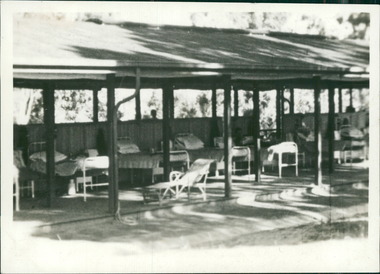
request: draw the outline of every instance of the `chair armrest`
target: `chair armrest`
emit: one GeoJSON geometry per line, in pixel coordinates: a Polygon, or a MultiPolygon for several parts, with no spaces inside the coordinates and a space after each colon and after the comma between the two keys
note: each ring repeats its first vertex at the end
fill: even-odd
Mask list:
{"type": "Polygon", "coordinates": [[[170,172],[169,176],[169,180],[170,182],[177,181],[185,174],[179,171],[173,171],[171,172],[170,172]]]}

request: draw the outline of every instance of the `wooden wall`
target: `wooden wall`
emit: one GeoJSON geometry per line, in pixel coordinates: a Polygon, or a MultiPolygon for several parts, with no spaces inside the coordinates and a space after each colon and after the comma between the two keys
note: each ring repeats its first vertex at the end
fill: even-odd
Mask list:
{"type": "MultiPolygon", "coordinates": [[[[77,154],[89,148],[96,148],[96,141],[99,130],[103,130],[106,139],[108,128],[105,122],[89,123],[56,124],[56,150],[65,154],[77,154]]],[[[118,122],[118,137],[130,136],[140,149],[148,151],[152,148],[159,149],[162,138],[162,120],[152,120],[146,119],[139,121],[118,122]]],[[[184,119],[171,120],[171,133],[172,139],[178,133],[192,133],[201,139],[205,144],[205,146],[212,146],[212,135],[215,135],[212,118],[188,118],[184,119]]],[[[15,136],[14,143],[14,147],[23,147],[28,143],[45,140],[45,129],[44,125],[40,124],[39,125],[15,126],[14,131],[15,136]],[[25,127],[27,134],[27,140],[23,140],[21,135],[25,135],[25,127]]],[[[368,112],[358,112],[354,113],[341,113],[336,116],[336,123],[338,119],[342,120],[347,117],[353,126],[359,129],[363,128],[368,117],[368,112]]],[[[244,135],[252,135],[252,117],[232,117],[232,130],[239,126],[242,130],[244,135]]],[[[285,115],[284,120],[284,133],[294,132],[294,122],[296,118],[289,115],[285,115]]],[[[314,129],[313,114],[304,114],[304,121],[310,129],[314,129]]],[[[325,136],[327,128],[327,114],[321,114],[321,120],[322,136],[325,136]]],[[[222,136],[222,118],[218,116],[217,121],[219,136],[222,136]]],[[[301,114],[295,114],[296,117],[301,114]]]]}
{"type": "MultiPolygon", "coordinates": [[[[84,151],[85,149],[96,148],[96,141],[99,130],[103,130],[106,139],[108,128],[105,122],[87,123],[56,124],[56,150],[68,155],[70,154],[74,155],[84,151]]],[[[162,138],[162,120],[154,120],[146,119],[139,121],[118,122],[118,137],[129,136],[138,145],[141,150],[148,150],[152,148],[159,149],[162,138]]],[[[212,138],[213,122],[212,118],[187,118],[185,119],[177,119],[171,121],[171,133],[172,139],[178,133],[192,133],[200,138],[205,144],[205,146],[211,146],[212,142],[212,138]]],[[[41,141],[45,140],[45,127],[42,123],[37,125],[28,125],[26,126],[14,125],[14,131],[15,136],[14,141],[14,147],[23,147],[25,143],[41,141]],[[22,142],[22,133],[26,129],[27,135],[27,141],[22,142]]],[[[238,127],[242,128],[244,134],[249,134],[249,129],[250,117],[241,117],[233,119],[233,128],[238,127]]],[[[222,136],[222,118],[218,117],[217,120],[219,135],[222,136]]]]}
{"type": "MultiPolygon", "coordinates": [[[[338,128],[338,124],[343,122],[343,119],[347,118],[350,122],[351,126],[361,130],[365,127],[366,121],[368,121],[368,112],[362,111],[361,112],[349,113],[336,113],[335,118],[335,125],[336,131],[338,128]]],[[[289,114],[284,116],[284,133],[294,132],[294,124],[295,120],[299,118],[302,114],[297,113],[293,116],[289,114]]],[[[312,130],[314,129],[314,113],[308,113],[303,115],[304,116],[303,120],[308,128],[312,130]]],[[[328,115],[326,112],[321,115],[321,124],[322,136],[325,136],[327,131],[328,115]]]]}

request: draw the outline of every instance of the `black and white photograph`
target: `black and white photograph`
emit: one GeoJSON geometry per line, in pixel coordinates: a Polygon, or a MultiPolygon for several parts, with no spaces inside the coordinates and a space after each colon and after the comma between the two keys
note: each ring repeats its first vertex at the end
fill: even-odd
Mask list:
{"type": "Polygon", "coordinates": [[[3,273],[99,273],[302,272],[379,272],[379,264],[379,5],[329,4],[265,4],[243,3],[117,2],[88,1],[82,2],[29,2],[3,1],[1,13],[1,268],[3,273]]]}

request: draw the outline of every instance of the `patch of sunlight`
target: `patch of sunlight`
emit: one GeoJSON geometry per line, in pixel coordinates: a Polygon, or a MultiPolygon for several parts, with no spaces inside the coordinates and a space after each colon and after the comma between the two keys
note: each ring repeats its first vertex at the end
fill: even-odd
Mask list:
{"type": "Polygon", "coordinates": [[[82,196],[83,198],[83,195],[75,194],[71,194],[69,195],[65,195],[60,197],[60,198],[65,199],[70,199],[77,198],[82,196]]]}
{"type": "Polygon", "coordinates": [[[253,188],[256,189],[265,189],[272,188],[272,186],[270,185],[254,185],[253,188]]]}
{"type": "Polygon", "coordinates": [[[145,213],[144,211],[144,217],[142,218],[149,220],[153,220],[157,218],[152,214],[152,212],[150,211],[146,211],[145,213]]]}
{"type": "Polygon", "coordinates": [[[311,189],[311,193],[318,195],[316,196],[331,197],[336,197],[340,195],[330,193],[329,190],[322,186],[323,187],[316,186],[311,189]]]}
{"type": "Polygon", "coordinates": [[[221,73],[215,72],[199,71],[200,72],[195,72],[185,73],[187,74],[199,76],[216,76],[221,75],[221,73]]]}
{"type": "Polygon", "coordinates": [[[225,216],[218,214],[208,213],[204,213],[187,210],[183,207],[175,207],[171,210],[174,212],[181,215],[188,215],[202,217],[206,219],[210,219],[225,220],[226,218],[225,216]]]}
{"type": "Polygon", "coordinates": [[[143,198],[140,192],[136,192],[130,191],[128,192],[119,192],[119,200],[136,201],[142,201],[143,199],[143,198]]]}
{"type": "Polygon", "coordinates": [[[140,52],[136,52],[137,54],[140,53],[151,54],[155,56],[168,58],[168,59],[185,62],[194,63],[200,63],[205,64],[205,62],[200,60],[194,59],[172,54],[165,52],[161,52],[152,50],[147,48],[144,48],[139,51],[140,52]]]}
{"type": "Polygon", "coordinates": [[[232,175],[232,180],[247,181],[249,181],[253,182],[255,179],[255,175],[251,174],[247,174],[249,175],[232,175]]]}

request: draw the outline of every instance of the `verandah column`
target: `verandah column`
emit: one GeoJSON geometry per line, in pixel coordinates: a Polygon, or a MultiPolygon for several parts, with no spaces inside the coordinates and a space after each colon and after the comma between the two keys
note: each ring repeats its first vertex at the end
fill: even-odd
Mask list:
{"type": "Polygon", "coordinates": [[[289,111],[291,115],[294,115],[294,88],[290,88],[290,98],[289,111]]]}
{"type": "Polygon", "coordinates": [[[282,108],[283,94],[283,90],[279,88],[276,91],[276,137],[278,140],[282,140],[282,108]]]}
{"type": "Polygon", "coordinates": [[[254,88],[253,93],[253,100],[254,106],[253,113],[254,117],[253,124],[253,129],[254,145],[255,143],[254,150],[254,158],[255,166],[254,164],[255,172],[255,178],[256,182],[261,182],[261,159],[260,154],[261,154],[260,133],[260,109],[259,94],[259,90],[254,88]]]}
{"type": "Polygon", "coordinates": [[[335,111],[334,94],[335,90],[333,87],[329,87],[328,94],[329,105],[328,122],[328,136],[329,156],[329,173],[332,174],[334,170],[334,141],[335,121],[335,111]]]}
{"type": "Polygon", "coordinates": [[[220,136],[220,133],[218,125],[217,116],[217,103],[216,86],[214,82],[212,90],[212,96],[211,100],[212,106],[212,115],[210,131],[210,145],[212,148],[215,144],[214,143],[214,138],[220,136]]]}
{"type": "Polygon", "coordinates": [[[226,76],[224,80],[224,117],[223,121],[224,141],[224,161],[225,167],[224,171],[225,177],[225,197],[231,197],[232,187],[232,153],[230,153],[232,149],[231,123],[231,86],[230,77],[226,76]]]}
{"type": "Polygon", "coordinates": [[[212,90],[212,118],[215,119],[217,118],[217,98],[216,89],[215,84],[212,90]]]}
{"type": "Polygon", "coordinates": [[[321,90],[320,85],[320,77],[316,76],[318,77],[313,77],[314,85],[314,103],[315,107],[314,112],[314,123],[315,145],[315,183],[319,186],[323,185],[322,184],[322,144],[321,134],[320,119],[320,94],[321,90]]]}
{"type": "Polygon", "coordinates": [[[117,146],[116,142],[117,136],[117,117],[115,113],[115,74],[110,74],[106,76],[107,94],[107,112],[108,134],[108,146],[109,168],[109,185],[108,189],[109,195],[109,211],[114,214],[115,214],[118,208],[118,178],[117,155],[117,146]]]}
{"type": "Polygon", "coordinates": [[[163,103],[163,116],[162,127],[163,133],[162,131],[163,139],[163,156],[164,176],[164,180],[167,181],[169,180],[170,166],[170,116],[171,100],[171,96],[173,93],[173,86],[169,84],[171,83],[165,82],[163,84],[162,92],[163,91],[162,95],[163,103]]]}
{"type": "Polygon", "coordinates": [[[238,89],[235,87],[233,87],[234,95],[234,117],[238,117],[239,115],[238,110],[239,112],[239,96],[238,89]]]}
{"type": "Polygon", "coordinates": [[[97,123],[99,121],[98,118],[99,106],[98,93],[98,89],[94,89],[93,92],[93,122],[97,123]]]}
{"type": "Polygon", "coordinates": [[[55,198],[55,155],[54,157],[55,151],[55,108],[54,91],[54,87],[53,83],[49,82],[44,85],[43,94],[44,116],[45,129],[46,147],[46,153],[47,187],[48,196],[47,199],[47,206],[51,208],[54,204],[55,198]]]}

